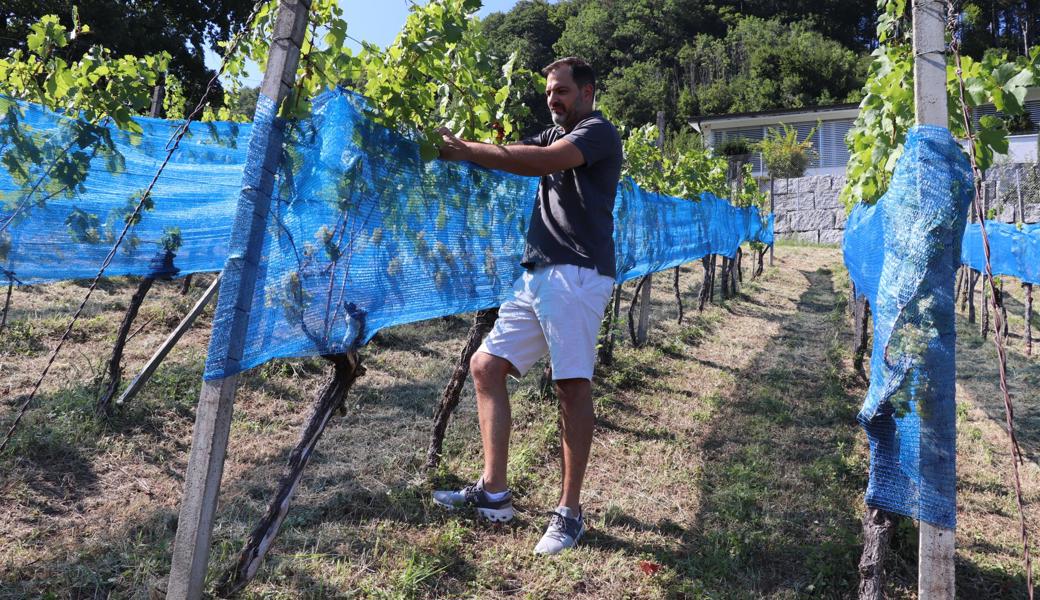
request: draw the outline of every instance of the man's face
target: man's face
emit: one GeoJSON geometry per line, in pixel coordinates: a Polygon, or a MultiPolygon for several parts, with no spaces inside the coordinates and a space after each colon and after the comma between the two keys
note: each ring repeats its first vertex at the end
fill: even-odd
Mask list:
{"type": "Polygon", "coordinates": [[[573,79],[571,67],[566,64],[549,73],[546,83],[546,100],[554,123],[569,131],[582,118],[590,112],[592,107],[592,95],[591,86],[586,86],[580,91],[573,79]]]}

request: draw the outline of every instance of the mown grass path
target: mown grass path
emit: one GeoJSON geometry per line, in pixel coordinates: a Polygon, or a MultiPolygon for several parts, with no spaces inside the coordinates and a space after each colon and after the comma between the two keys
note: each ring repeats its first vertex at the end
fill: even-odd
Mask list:
{"type": "MultiPolygon", "coordinates": [[[[615,364],[599,369],[594,387],[598,424],[584,497],[590,530],[582,547],[555,558],[537,558],[530,554],[555,503],[559,484],[556,406],[537,397],[538,369],[512,385],[514,428],[509,472],[521,517],[508,527],[491,527],[432,506],[428,494],[434,485],[457,485],[477,478],[481,462],[471,385],[447,433],[445,462],[429,482],[419,473],[435,404],[469,325],[458,317],[383,331],[365,352],[368,371],[350,394],[348,415],[331,424],[307,472],[279,540],[244,598],[845,598],[855,596],[863,493],[867,473],[866,442],[854,419],[865,389],[848,364],[849,325],[845,313],[846,276],[834,248],[784,246],[777,249],[777,264],[730,301],[695,312],[700,265],[684,268],[681,283],[688,322],[678,326],[670,277],[660,277],[654,290],[652,342],[640,350],[619,341],[615,364]]],[[[88,376],[100,364],[134,282],[108,288],[86,334],[75,339],[63,371],[28,418],[11,451],[0,459],[0,598],[148,597],[167,567],[209,322],[187,337],[143,394],[106,423],[90,414],[97,387],[88,376]]],[[[1006,452],[986,346],[967,331],[962,333],[959,424],[960,513],[958,581],[963,598],[1024,597],[1006,452]]],[[[214,578],[229,563],[263,509],[304,414],[323,377],[320,360],[271,363],[245,375],[237,403],[211,562],[214,578]]],[[[16,291],[11,329],[0,337],[0,374],[12,397],[25,386],[59,328],[55,309],[75,286],[51,286],[33,295],[16,291]]],[[[171,284],[142,313],[153,321],[128,348],[127,371],[137,368],[191,299],[177,296],[171,284]]],[[[891,564],[890,597],[914,598],[916,530],[907,522],[897,532],[891,564]]],[[[1028,449],[1035,451],[1036,385],[1040,361],[1015,355],[1013,363],[1028,449]]],[[[1040,476],[1034,462],[1024,470],[1031,521],[1040,528],[1040,476]]],[[[0,423],[8,420],[13,402],[0,403],[0,423]]]]}

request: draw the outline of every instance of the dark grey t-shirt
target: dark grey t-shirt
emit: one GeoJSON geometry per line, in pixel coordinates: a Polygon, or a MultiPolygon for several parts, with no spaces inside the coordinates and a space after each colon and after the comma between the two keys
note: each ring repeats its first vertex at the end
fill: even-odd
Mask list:
{"type": "Polygon", "coordinates": [[[579,167],[541,177],[521,265],[528,269],[551,264],[567,264],[596,269],[600,274],[615,278],[615,248],[613,238],[613,208],[623,160],[622,144],[616,128],[598,111],[594,111],[566,134],[560,127],[550,128],[535,136],[523,140],[523,144],[548,146],[562,138],[574,144],[582,153],[585,163],[579,167]]]}

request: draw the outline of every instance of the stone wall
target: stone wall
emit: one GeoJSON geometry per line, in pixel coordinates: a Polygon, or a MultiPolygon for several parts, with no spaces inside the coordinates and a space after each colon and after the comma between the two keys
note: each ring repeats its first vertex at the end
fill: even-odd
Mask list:
{"type": "MultiPolygon", "coordinates": [[[[792,179],[779,179],[774,182],[775,233],[778,239],[793,239],[815,243],[840,244],[845,226],[846,212],[838,197],[845,182],[844,176],[811,176],[792,179]]],[[[1026,223],[1040,222],[1040,169],[1032,165],[1015,164],[996,167],[987,172],[984,186],[986,211],[997,221],[1015,222],[1023,216],[1026,223]],[[1018,195],[1022,196],[1022,216],[1018,214],[1018,195]]],[[[768,191],[768,181],[764,185],[768,191]]]]}
{"type": "Polygon", "coordinates": [[[816,243],[840,244],[842,238],[846,216],[845,210],[838,197],[845,182],[844,176],[812,176],[792,179],[777,179],[773,184],[775,222],[773,228],[778,239],[794,239],[816,243]]]}

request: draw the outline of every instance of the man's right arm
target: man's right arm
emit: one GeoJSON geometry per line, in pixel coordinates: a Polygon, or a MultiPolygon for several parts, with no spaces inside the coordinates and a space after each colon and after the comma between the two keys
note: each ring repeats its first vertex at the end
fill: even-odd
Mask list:
{"type": "Polygon", "coordinates": [[[533,145],[522,143],[504,146],[461,140],[443,128],[441,132],[444,142],[441,148],[441,158],[445,160],[466,160],[488,168],[500,170],[524,176],[541,176],[574,168],[584,164],[585,160],[581,151],[573,144],[566,140],[559,140],[548,146],[533,145]]]}

